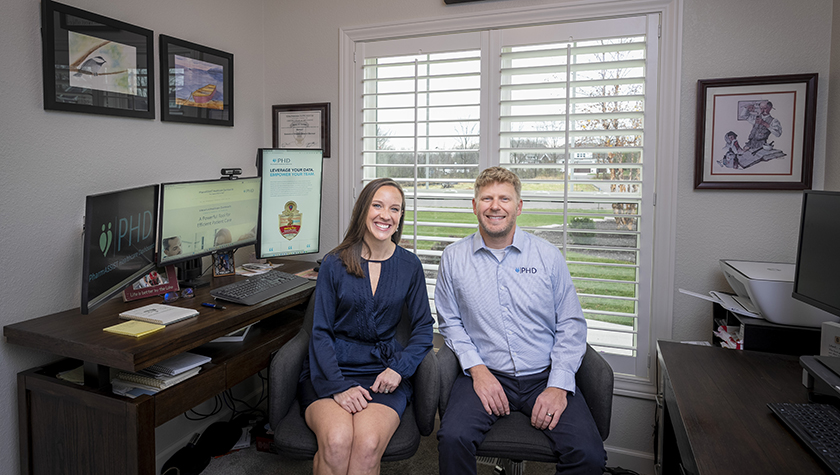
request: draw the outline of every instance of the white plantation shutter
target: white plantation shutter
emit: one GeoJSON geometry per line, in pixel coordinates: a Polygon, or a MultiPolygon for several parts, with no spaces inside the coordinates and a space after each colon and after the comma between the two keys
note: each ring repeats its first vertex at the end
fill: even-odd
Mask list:
{"type": "Polygon", "coordinates": [[[398,180],[406,192],[407,204],[403,246],[417,253],[425,267],[430,298],[433,294],[440,254],[446,245],[477,230],[471,206],[473,181],[481,169],[498,164],[517,173],[523,183],[524,210],[517,222],[522,228],[554,243],[565,255],[587,319],[589,344],[605,354],[616,372],[646,377],[650,318],[653,174],[656,75],[657,37],[648,32],[656,27],[656,15],[634,17],[394,40],[356,43],[356,120],[358,175],[355,181],[356,193],[372,178],[387,176],[398,180]]]}
{"type": "Polygon", "coordinates": [[[505,30],[499,32],[499,47],[492,70],[498,70],[498,163],[518,174],[523,183],[524,209],[518,222],[525,229],[556,244],[564,253],[587,320],[589,343],[606,356],[616,371],[631,374],[646,370],[646,362],[639,359],[639,347],[647,357],[650,304],[651,254],[643,242],[652,240],[652,214],[643,191],[653,180],[653,172],[645,183],[645,144],[652,129],[645,129],[648,82],[655,69],[649,64],[650,46],[647,41],[648,17],[637,17],[505,30]]]}
{"type": "Polygon", "coordinates": [[[392,177],[403,186],[407,202],[402,245],[418,254],[426,270],[429,294],[432,300],[438,263],[444,246],[474,232],[477,228],[471,209],[472,185],[479,172],[479,158],[481,78],[481,54],[478,33],[385,42],[379,42],[363,46],[364,60],[361,70],[361,175],[360,187],[377,177],[392,177]]]}

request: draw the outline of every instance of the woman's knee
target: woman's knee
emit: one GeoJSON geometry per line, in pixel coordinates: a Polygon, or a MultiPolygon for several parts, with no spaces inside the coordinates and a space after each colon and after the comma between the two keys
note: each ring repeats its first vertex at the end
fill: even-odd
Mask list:
{"type": "Polygon", "coordinates": [[[354,438],[352,451],[353,457],[365,462],[366,464],[377,463],[384,452],[388,441],[383,438],[381,434],[372,432],[370,433],[357,433],[354,438]]]}
{"type": "Polygon", "coordinates": [[[341,428],[332,427],[325,433],[318,437],[320,443],[318,449],[325,461],[330,465],[346,463],[350,456],[353,445],[353,437],[352,430],[341,428]]]}

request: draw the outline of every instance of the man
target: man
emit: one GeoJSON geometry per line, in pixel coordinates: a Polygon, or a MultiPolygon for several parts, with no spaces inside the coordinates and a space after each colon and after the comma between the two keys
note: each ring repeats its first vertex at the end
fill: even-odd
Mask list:
{"type": "Polygon", "coordinates": [[[778,119],[771,116],[770,113],[773,108],[772,102],[765,100],[759,101],[759,111],[755,111],[755,107],[751,105],[749,108],[750,115],[746,118],[753,126],[750,132],[746,145],[746,149],[751,150],[757,150],[761,149],[767,144],[767,140],[771,134],[777,137],[781,136],[782,132],[782,126],[778,119]]]}
{"type": "Polygon", "coordinates": [[[181,242],[180,237],[176,236],[174,237],[166,238],[163,240],[164,254],[171,257],[182,254],[181,242]]]}
{"type": "Polygon", "coordinates": [[[513,411],[520,411],[530,417],[531,424],[547,436],[559,458],[556,470],[565,474],[602,474],[606,458],[600,435],[582,395],[576,392],[575,375],[586,349],[586,323],[563,256],[555,246],[516,227],[516,218],[522,212],[521,183],[515,174],[499,166],[483,170],[476,180],[473,209],[478,219],[479,231],[447,247],[442,255],[435,295],[440,330],[449,346],[457,356],[464,371],[456,378],[438,435],[440,475],[476,474],[475,452],[493,423],[513,411]]]}

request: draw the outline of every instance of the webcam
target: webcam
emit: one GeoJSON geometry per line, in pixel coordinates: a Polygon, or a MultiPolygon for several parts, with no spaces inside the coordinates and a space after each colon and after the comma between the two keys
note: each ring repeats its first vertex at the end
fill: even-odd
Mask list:
{"type": "Polygon", "coordinates": [[[229,179],[231,180],[239,178],[236,176],[242,174],[241,168],[221,168],[221,175],[222,175],[220,179],[229,179]]]}

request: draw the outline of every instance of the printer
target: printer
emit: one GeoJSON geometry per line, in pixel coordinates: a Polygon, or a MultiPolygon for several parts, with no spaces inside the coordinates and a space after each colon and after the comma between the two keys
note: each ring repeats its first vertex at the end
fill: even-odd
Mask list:
{"type": "Polygon", "coordinates": [[[785,263],[762,262],[721,259],[720,266],[728,283],[736,293],[735,300],[749,311],[758,314],[768,321],[779,324],[812,327],[820,327],[824,321],[840,322],[840,318],[822,310],[795,299],[792,296],[795,270],[795,264],[785,263]]]}

